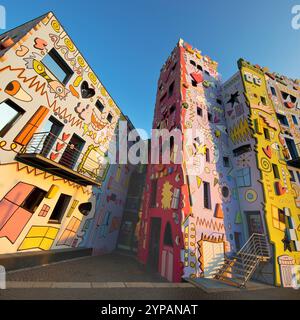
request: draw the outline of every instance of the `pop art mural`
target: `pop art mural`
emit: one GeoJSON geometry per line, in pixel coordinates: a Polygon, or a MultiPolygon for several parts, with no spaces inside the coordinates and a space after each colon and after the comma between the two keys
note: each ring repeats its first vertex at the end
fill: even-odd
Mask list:
{"type": "Polygon", "coordinates": [[[179,281],[184,278],[212,277],[228,257],[235,255],[254,234],[262,235],[267,239],[271,255],[254,276],[258,279],[271,284],[287,286],[288,280],[293,277],[293,266],[299,265],[299,187],[300,183],[299,160],[299,82],[275,74],[241,60],[239,62],[240,70],[222,85],[217,70],[217,63],[188,44],[181,39],[161,70],[158,86],[153,128],[178,128],[183,138],[182,165],[148,165],[143,211],[140,226],[139,258],[141,262],[150,264],[170,281],[179,281]],[[190,143],[187,129],[197,129],[197,134],[190,143]]]}
{"type": "Polygon", "coordinates": [[[110,242],[105,251],[112,251],[116,245],[127,189],[127,183],[133,167],[127,166],[112,166],[106,161],[110,143],[114,137],[118,123],[124,116],[56,18],[51,12],[45,15],[3,35],[14,39],[10,48],[0,52],[0,110],[8,115],[0,124],[0,147],[1,151],[0,172],[1,179],[0,190],[0,254],[8,253],[90,246],[94,248],[94,253],[99,252],[98,247],[106,246],[105,241],[110,242]],[[104,226],[92,243],[86,240],[89,223],[104,226]],[[115,183],[111,180],[118,176],[119,180],[115,183]],[[99,217],[104,211],[104,217],[99,217]]]}
{"type": "Polygon", "coordinates": [[[175,127],[181,130],[183,138],[183,165],[149,165],[146,186],[145,203],[141,227],[141,236],[142,240],[139,255],[141,261],[152,260],[157,257],[152,263],[157,263],[159,272],[171,281],[178,281],[182,278],[211,277],[213,273],[223,262],[225,254],[234,251],[244,243],[241,224],[235,218],[239,211],[236,185],[231,173],[233,169],[228,146],[228,139],[222,102],[221,85],[217,71],[217,63],[181,40],[162,69],[160,78],[155,111],[154,128],[165,126],[170,130],[175,127]],[[187,129],[197,128],[198,136],[194,137],[193,144],[188,144],[186,135],[187,129]],[[158,236],[160,246],[155,246],[153,236],[158,236]],[[187,158],[192,159],[192,164],[187,163],[187,158]]]}

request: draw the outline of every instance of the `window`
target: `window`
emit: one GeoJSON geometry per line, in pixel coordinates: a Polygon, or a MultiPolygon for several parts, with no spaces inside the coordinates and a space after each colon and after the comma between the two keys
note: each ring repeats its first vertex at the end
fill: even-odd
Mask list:
{"type": "Polygon", "coordinates": [[[21,205],[22,208],[32,213],[34,213],[44,198],[47,193],[47,192],[37,187],[36,186],[24,201],[21,205]]]}
{"type": "Polygon", "coordinates": [[[251,149],[251,145],[249,144],[245,145],[244,145],[233,150],[233,153],[235,157],[237,157],[247,152],[249,152],[253,149],[251,149]]]}
{"type": "Polygon", "coordinates": [[[197,69],[201,71],[203,71],[203,70],[202,66],[198,65],[197,64],[197,69]]]}
{"type": "Polygon", "coordinates": [[[63,217],[63,216],[67,209],[69,204],[72,197],[68,195],[64,194],[61,194],[51,214],[49,222],[54,222],[52,221],[58,222],[60,223],[63,217]]]}
{"type": "Polygon", "coordinates": [[[206,162],[210,162],[210,151],[207,147],[205,154],[206,162]]]}
{"type": "Polygon", "coordinates": [[[69,66],[56,50],[54,48],[49,51],[49,52],[41,61],[51,72],[61,83],[66,84],[68,83],[74,72],[72,70],[69,66]]]}
{"type": "Polygon", "coordinates": [[[108,123],[109,121],[111,124],[113,117],[110,112],[107,116],[108,123]]]}
{"type": "Polygon", "coordinates": [[[105,108],[103,104],[102,104],[100,100],[97,100],[95,104],[96,108],[101,112],[103,112],[104,108],[105,108]]]}
{"type": "Polygon", "coordinates": [[[264,128],[263,131],[264,131],[264,135],[266,140],[270,140],[270,134],[268,129],[266,128],[264,128]]]}
{"type": "Polygon", "coordinates": [[[162,102],[166,97],[167,93],[166,93],[160,98],[160,102],[162,102]]]}
{"type": "Polygon", "coordinates": [[[275,164],[272,164],[273,174],[275,179],[280,179],[280,174],[278,168],[279,167],[275,164]]]}
{"type": "Polygon", "coordinates": [[[279,222],[284,223],[285,223],[285,215],[284,210],[278,209],[278,218],[279,222]]]}
{"type": "Polygon", "coordinates": [[[287,126],[289,126],[288,120],[287,120],[286,116],[285,116],[281,114],[276,113],[277,119],[279,120],[280,124],[287,126]]]}
{"type": "Polygon", "coordinates": [[[155,179],[151,181],[151,195],[150,204],[151,208],[155,208],[156,206],[156,202],[157,186],[157,179],[155,179]]]}
{"type": "Polygon", "coordinates": [[[236,175],[237,186],[240,187],[246,187],[251,186],[251,171],[250,167],[245,167],[247,168],[244,168],[237,170],[236,175]]]}
{"type": "Polygon", "coordinates": [[[297,173],[298,181],[300,184],[300,172],[298,170],[297,173]]]}
{"type": "Polygon", "coordinates": [[[222,100],[218,99],[216,99],[216,102],[220,105],[222,105],[222,100]]]}
{"type": "Polygon", "coordinates": [[[174,83],[175,85],[174,80],[169,87],[168,93],[169,95],[169,97],[173,95],[174,87],[174,83]]]}
{"type": "Polygon", "coordinates": [[[298,125],[298,121],[295,115],[292,115],[292,119],[294,124],[297,125],[298,125]]]}
{"type": "Polygon", "coordinates": [[[292,182],[296,182],[296,180],[294,172],[295,171],[289,170],[290,175],[290,179],[292,182]]]}
{"type": "Polygon", "coordinates": [[[202,117],[203,116],[203,112],[202,108],[198,107],[197,108],[197,115],[202,117]]]}
{"type": "Polygon", "coordinates": [[[276,91],[274,87],[270,87],[271,92],[273,96],[277,96],[276,91]]]}
{"type": "Polygon", "coordinates": [[[173,247],[172,232],[170,223],[167,223],[164,234],[164,245],[173,247]]]}
{"type": "Polygon", "coordinates": [[[267,105],[266,98],[263,96],[261,96],[261,100],[262,104],[266,106],[267,105]]]}
{"type": "Polygon", "coordinates": [[[211,209],[211,201],[210,188],[210,184],[207,182],[203,182],[204,190],[204,207],[208,209],[211,209]]]}
{"type": "Polygon", "coordinates": [[[191,64],[196,67],[196,65],[195,61],[191,60],[190,59],[190,64],[191,64]]]}
{"type": "Polygon", "coordinates": [[[0,104],[0,111],[1,115],[0,120],[0,137],[4,137],[5,135],[25,112],[25,111],[16,104],[10,100],[6,100],[0,104]]]}
{"type": "Polygon", "coordinates": [[[175,105],[171,105],[173,106],[170,108],[170,114],[171,114],[176,110],[176,106],[175,105]]]}
{"type": "Polygon", "coordinates": [[[205,75],[206,73],[209,77],[210,75],[210,73],[206,70],[205,71],[205,75]]]}
{"type": "Polygon", "coordinates": [[[174,209],[178,209],[180,197],[180,189],[176,188],[174,188],[173,196],[172,197],[171,208],[174,209]]]}
{"type": "Polygon", "coordinates": [[[212,114],[210,113],[208,113],[208,121],[211,122],[212,120],[212,114]]]}
{"type": "Polygon", "coordinates": [[[230,165],[229,158],[227,157],[223,157],[223,163],[224,167],[229,167],[230,165]]]}
{"type": "Polygon", "coordinates": [[[193,87],[197,87],[197,82],[196,81],[192,79],[191,82],[191,83],[193,87]]]}

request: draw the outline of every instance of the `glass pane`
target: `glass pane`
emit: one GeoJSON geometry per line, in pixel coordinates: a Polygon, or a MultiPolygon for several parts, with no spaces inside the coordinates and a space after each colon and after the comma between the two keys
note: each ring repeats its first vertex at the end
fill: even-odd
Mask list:
{"type": "Polygon", "coordinates": [[[0,121],[0,131],[9,123],[11,122],[18,113],[17,111],[7,104],[7,103],[4,102],[0,104],[0,110],[1,114],[0,121]]]}
{"type": "Polygon", "coordinates": [[[65,78],[66,78],[66,74],[60,66],[56,63],[52,57],[49,54],[43,58],[42,62],[53,74],[59,81],[63,83],[65,78]]]}

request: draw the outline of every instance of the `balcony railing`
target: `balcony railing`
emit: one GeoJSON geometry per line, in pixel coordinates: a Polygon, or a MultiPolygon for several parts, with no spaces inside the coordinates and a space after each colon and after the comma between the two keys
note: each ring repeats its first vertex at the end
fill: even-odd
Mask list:
{"type": "Polygon", "coordinates": [[[94,157],[92,158],[87,154],[83,153],[73,145],[65,142],[50,132],[35,133],[26,147],[17,155],[17,160],[66,179],[82,185],[101,185],[100,176],[101,168],[106,165],[101,163],[99,153],[99,159],[94,152],[94,157]]]}

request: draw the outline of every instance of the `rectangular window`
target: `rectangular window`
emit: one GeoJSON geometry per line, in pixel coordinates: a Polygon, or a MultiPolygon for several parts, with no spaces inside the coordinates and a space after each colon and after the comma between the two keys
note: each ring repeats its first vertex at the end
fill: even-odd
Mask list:
{"type": "Polygon", "coordinates": [[[211,201],[210,188],[210,184],[207,182],[203,182],[204,190],[204,207],[208,209],[211,209],[211,201]]]}
{"type": "Polygon", "coordinates": [[[198,107],[197,108],[197,115],[202,117],[203,116],[203,112],[202,108],[198,107]]]}
{"type": "Polygon", "coordinates": [[[41,61],[51,72],[60,82],[66,85],[72,76],[74,72],[72,70],[69,66],[56,50],[53,47],[46,56],[41,61]]]}
{"type": "Polygon", "coordinates": [[[210,162],[210,151],[207,147],[205,154],[206,160],[206,162],[210,162]]]}
{"type": "Polygon", "coordinates": [[[170,114],[171,114],[176,110],[176,106],[174,104],[170,109],[170,114]]]}
{"type": "Polygon", "coordinates": [[[111,113],[110,112],[107,116],[108,123],[109,121],[111,124],[113,117],[111,113]]]}
{"type": "Polygon", "coordinates": [[[172,197],[171,208],[174,209],[178,209],[180,197],[180,189],[176,188],[174,188],[173,196],[172,197]]]}
{"type": "Polygon", "coordinates": [[[285,215],[284,210],[278,209],[278,219],[281,223],[285,223],[285,215]]]}
{"type": "Polygon", "coordinates": [[[267,105],[266,98],[263,96],[261,96],[261,100],[262,104],[266,106],[267,105]]]}
{"type": "Polygon", "coordinates": [[[298,121],[295,115],[292,115],[293,123],[296,125],[298,125],[298,121]]]}
{"type": "Polygon", "coordinates": [[[223,163],[224,167],[229,167],[230,165],[229,158],[227,157],[223,157],[223,163]]]}
{"type": "Polygon", "coordinates": [[[274,87],[270,87],[271,92],[273,96],[277,96],[276,91],[274,87]]]}
{"type": "Polygon", "coordinates": [[[290,175],[290,179],[292,182],[296,182],[296,180],[294,172],[295,171],[289,170],[290,175]]]}
{"type": "Polygon", "coordinates": [[[25,111],[16,104],[10,100],[6,100],[0,104],[0,111],[1,115],[0,120],[0,137],[4,137],[5,135],[25,112],[25,111]]]}
{"type": "Polygon", "coordinates": [[[101,101],[99,100],[97,100],[95,104],[96,108],[101,112],[103,112],[104,108],[105,108],[101,101]]]}
{"type": "Polygon", "coordinates": [[[53,222],[57,222],[60,223],[67,209],[72,197],[68,195],[64,194],[61,194],[51,214],[50,218],[49,223],[53,222]]]}
{"type": "Polygon", "coordinates": [[[235,157],[237,157],[243,154],[251,151],[252,149],[250,144],[246,144],[248,145],[244,145],[233,150],[233,153],[235,157]]]}
{"type": "Polygon", "coordinates": [[[246,187],[251,186],[251,171],[250,167],[245,167],[247,168],[243,168],[236,171],[236,176],[237,186],[240,187],[246,187]]]}
{"type": "Polygon", "coordinates": [[[173,81],[169,87],[168,93],[169,97],[173,95],[174,87],[175,82],[173,81]]]}
{"type": "Polygon", "coordinates": [[[275,179],[280,179],[280,174],[278,168],[279,167],[275,164],[272,164],[273,174],[275,179]]]}
{"type": "Polygon", "coordinates": [[[276,113],[277,119],[279,120],[280,124],[287,126],[289,126],[288,120],[287,120],[286,116],[282,115],[283,114],[276,113]]]}
{"type": "Polygon", "coordinates": [[[266,140],[270,140],[270,134],[268,129],[266,128],[264,128],[263,131],[264,131],[264,135],[266,140]]]}
{"type": "Polygon", "coordinates": [[[47,193],[47,192],[37,187],[35,187],[21,205],[22,208],[32,213],[34,213],[40,204],[43,200],[47,193]]]}
{"type": "Polygon", "coordinates": [[[208,121],[211,122],[212,120],[212,114],[210,113],[208,113],[208,121]]]}
{"type": "Polygon", "coordinates": [[[300,172],[298,170],[297,172],[297,176],[299,184],[300,182],[300,172]]]}
{"type": "Polygon", "coordinates": [[[157,186],[157,179],[155,179],[151,181],[151,195],[150,204],[151,208],[155,208],[156,206],[156,202],[157,186]]]}

